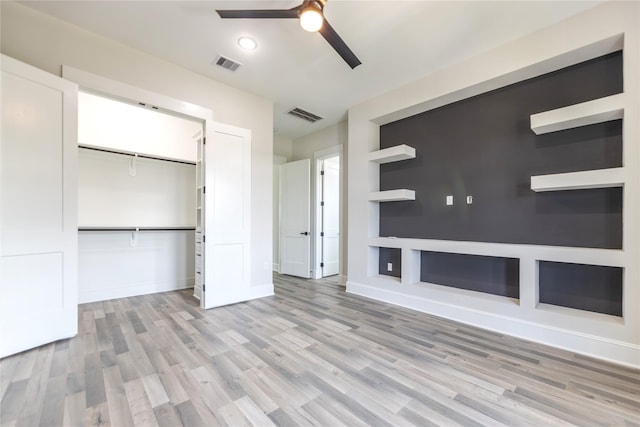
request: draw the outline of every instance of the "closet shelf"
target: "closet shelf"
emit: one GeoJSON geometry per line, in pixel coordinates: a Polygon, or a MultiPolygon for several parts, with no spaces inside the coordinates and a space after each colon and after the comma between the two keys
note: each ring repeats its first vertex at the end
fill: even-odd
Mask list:
{"type": "Polygon", "coordinates": [[[368,153],[367,160],[373,162],[381,164],[411,159],[416,157],[416,152],[415,148],[403,144],[368,153]]]}
{"type": "Polygon", "coordinates": [[[402,201],[415,200],[415,191],[407,189],[399,189],[395,190],[389,190],[385,191],[373,192],[369,193],[368,200],[375,202],[381,202],[402,201]]]}
{"type": "Polygon", "coordinates": [[[624,186],[624,168],[612,168],[608,169],[592,170],[587,171],[531,176],[531,190],[538,192],[553,191],[590,189],[620,187],[624,186]]]}
{"type": "Polygon", "coordinates": [[[119,227],[82,226],[78,227],[78,231],[139,231],[196,231],[196,226],[190,226],[176,227],[172,226],[164,227],[125,227],[127,226],[119,227]]]}
{"type": "Polygon", "coordinates": [[[192,161],[168,158],[159,156],[155,156],[146,154],[142,154],[121,150],[117,150],[83,144],[79,144],[78,147],[84,149],[115,154],[130,156],[135,156],[139,158],[143,158],[148,159],[157,160],[182,164],[195,165],[196,163],[192,161]]]}
{"type": "Polygon", "coordinates": [[[534,133],[538,135],[583,126],[615,120],[624,118],[624,93],[618,94],[586,102],[552,110],[530,115],[530,125],[534,133]]]}

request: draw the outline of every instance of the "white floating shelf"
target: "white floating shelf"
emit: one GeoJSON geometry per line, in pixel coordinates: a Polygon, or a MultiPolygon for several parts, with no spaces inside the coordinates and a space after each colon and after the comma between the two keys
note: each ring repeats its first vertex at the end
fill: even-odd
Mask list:
{"type": "Polygon", "coordinates": [[[367,160],[381,164],[404,160],[411,159],[416,157],[416,152],[415,148],[403,144],[368,153],[367,160]]]}
{"type": "Polygon", "coordinates": [[[612,168],[606,169],[554,174],[534,176],[531,177],[531,190],[538,192],[603,188],[620,187],[624,185],[624,168],[612,168]]]}
{"type": "Polygon", "coordinates": [[[531,129],[537,134],[543,134],[578,127],[615,120],[624,118],[624,93],[614,95],[590,101],[561,108],[535,114],[530,116],[531,129]]]}
{"type": "Polygon", "coordinates": [[[406,189],[399,189],[395,190],[389,190],[385,191],[373,192],[369,193],[368,201],[381,202],[400,201],[415,200],[415,191],[406,189]]]}

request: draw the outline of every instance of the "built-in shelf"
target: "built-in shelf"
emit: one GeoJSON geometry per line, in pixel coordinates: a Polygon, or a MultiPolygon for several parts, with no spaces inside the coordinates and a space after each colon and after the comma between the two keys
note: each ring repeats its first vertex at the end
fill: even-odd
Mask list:
{"type": "Polygon", "coordinates": [[[385,191],[373,192],[369,193],[368,200],[375,202],[405,201],[410,200],[415,200],[415,191],[406,189],[399,189],[395,190],[389,190],[385,191]]]}
{"type": "Polygon", "coordinates": [[[416,152],[415,148],[403,144],[368,153],[367,160],[373,162],[381,164],[416,158],[416,152]]]}
{"type": "Polygon", "coordinates": [[[531,176],[531,190],[538,192],[603,188],[620,187],[624,185],[624,168],[612,168],[608,169],[604,169],[565,173],[531,176]]]}
{"type": "Polygon", "coordinates": [[[535,114],[530,116],[531,129],[538,135],[572,128],[615,120],[624,118],[624,93],[618,94],[582,103],[535,114]]]}

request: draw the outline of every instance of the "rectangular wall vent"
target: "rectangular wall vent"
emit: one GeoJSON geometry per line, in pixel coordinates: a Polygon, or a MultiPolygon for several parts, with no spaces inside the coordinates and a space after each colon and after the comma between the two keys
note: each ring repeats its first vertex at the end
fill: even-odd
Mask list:
{"type": "Polygon", "coordinates": [[[232,71],[236,71],[242,64],[240,64],[240,63],[225,57],[218,55],[214,61],[213,64],[221,67],[228,70],[232,71]]]}
{"type": "Polygon", "coordinates": [[[287,112],[292,115],[310,122],[313,123],[323,119],[323,117],[317,115],[297,107],[294,108],[287,112]]]}

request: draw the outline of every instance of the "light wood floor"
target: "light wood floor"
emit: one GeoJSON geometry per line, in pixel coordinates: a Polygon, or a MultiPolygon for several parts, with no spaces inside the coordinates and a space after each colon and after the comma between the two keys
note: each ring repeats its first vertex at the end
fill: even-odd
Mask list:
{"type": "Polygon", "coordinates": [[[536,426],[575,425],[640,425],[640,372],[567,352],[465,326],[420,313],[350,295],[330,280],[304,281],[285,276],[275,276],[277,296],[202,312],[188,290],[81,305],[79,336],[1,360],[1,426],[65,426],[96,425],[129,426],[308,425],[329,426],[479,425],[536,426]]]}

